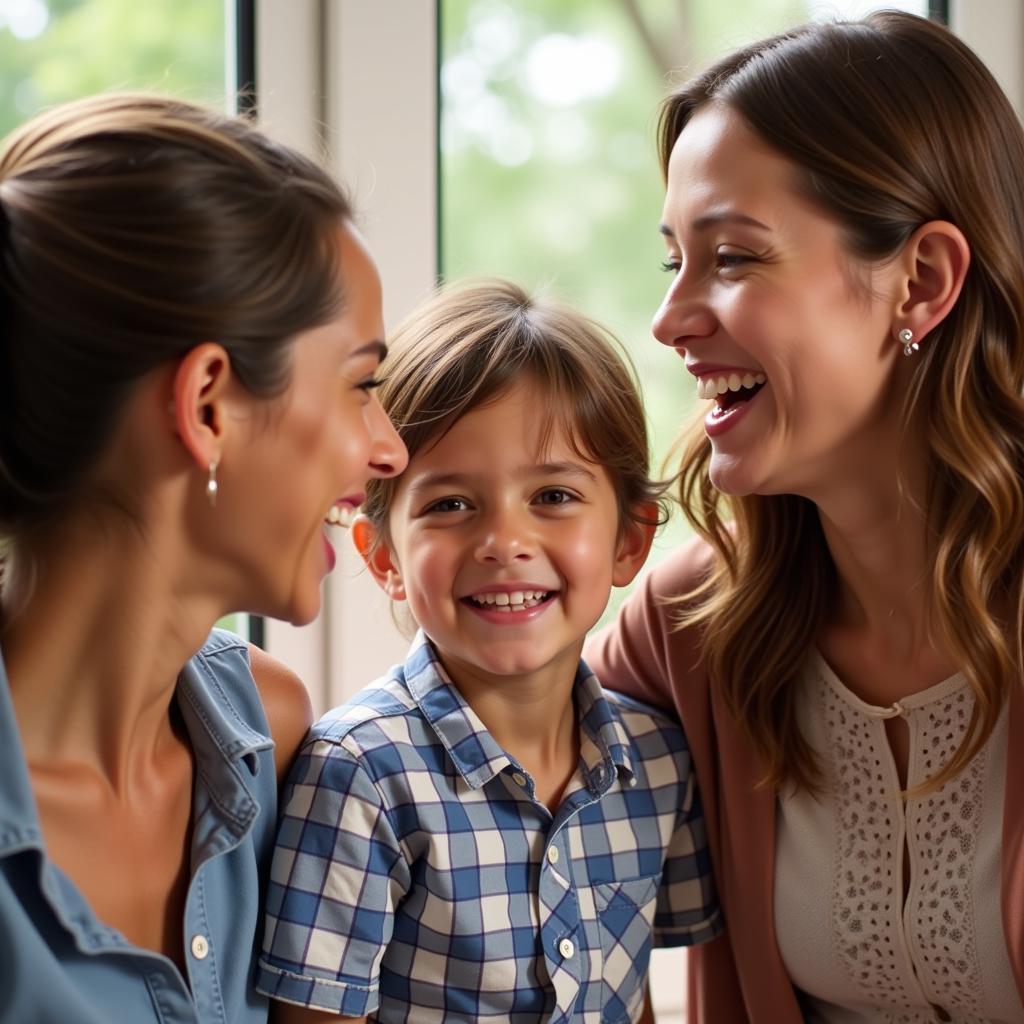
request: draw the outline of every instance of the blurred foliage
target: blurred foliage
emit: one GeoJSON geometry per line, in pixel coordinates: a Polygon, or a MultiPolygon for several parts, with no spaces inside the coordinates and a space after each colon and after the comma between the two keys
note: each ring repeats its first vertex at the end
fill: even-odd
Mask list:
{"type": "MultiPolygon", "coordinates": [[[[652,340],[649,325],[668,282],[660,270],[665,251],[658,229],[663,194],[654,141],[658,104],[673,83],[694,72],[707,59],[804,19],[807,8],[802,0],[681,0],[514,0],[440,0],[442,36],[442,269],[449,281],[473,274],[501,274],[532,288],[544,287],[609,326],[630,350],[643,385],[658,469],[695,400],[695,390],[678,357],[652,340]],[[537,84],[538,63],[554,36],[571,65],[576,40],[580,75],[563,66],[562,99],[537,84]],[[678,52],[680,68],[670,75],[639,29],[642,24],[664,54],[678,52]]],[[[656,543],[655,561],[677,545],[686,532],[678,514],[656,543]]],[[[558,80],[549,51],[546,73],[558,80]]]]}
{"type": "Polygon", "coordinates": [[[174,94],[200,102],[223,105],[225,92],[225,21],[223,0],[0,0],[0,136],[41,109],[76,97],[113,89],[138,89],[174,94]]]}

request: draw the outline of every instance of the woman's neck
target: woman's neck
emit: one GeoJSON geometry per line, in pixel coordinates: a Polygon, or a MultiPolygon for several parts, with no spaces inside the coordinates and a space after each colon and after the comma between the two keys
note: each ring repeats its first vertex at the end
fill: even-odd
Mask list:
{"type": "Polygon", "coordinates": [[[0,601],[0,642],[27,760],[76,763],[93,768],[117,788],[125,785],[139,759],[155,756],[171,737],[170,707],[179,670],[204,640],[218,612],[187,590],[188,582],[173,543],[157,528],[143,536],[128,522],[99,529],[91,522],[65,524],[38,547],[45,553],[34,572],[23,571],[26,563],[16,557],[0,601]]]}
{"type": "Polygon", "coordinates": [[[936,614],[925,508],[926,498],[924,445],[918,445],[917,458],[898,460],[899,445],[878,454],[860,469],[837,478],[831,490],[816,499],[825,539],[836,570],[837,589],[818,645],[849,686],[867,701],[883,705],[925,688],[953,674],[959,668],[946,642],[943,627],[936,614]]]}

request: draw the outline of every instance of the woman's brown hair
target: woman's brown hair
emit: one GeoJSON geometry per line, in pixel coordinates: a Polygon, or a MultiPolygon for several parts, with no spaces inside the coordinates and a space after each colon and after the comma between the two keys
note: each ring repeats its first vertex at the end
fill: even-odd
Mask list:
{"type": "Polygon", "coordinates": [[[335,229],[350,210],[344,194],[325,171],[302,156],[269,140],[246,122],[171,98],[113,93],[62,106],[25,124],[5,140],[0,156],[0,538],[16,538],[61,514],[104,449],[134,381],[203,341],[218,341],[228,351],[235,375],[254,395],[271,396],[283,388],[289,376],[289,339],[298,332],[329,320],[343,301],[337,286],[335,229]]]}
{"type": "MultiPolygon", "coordinates": [[[[380,400],[407,448],[410,460],[441,438],[464,415],[502,397],[514,385],[526,382],[535,387],[538,417],[545,424],[544,436],[558,426],[580,457],[607,470],[617,498],[620,524],[633,521],[660,523],[665,518],[662,503],[663,487],[648,476],[649,446],[643,406],[628,357],[608,331],[589,318],[556,302],[532,297],[511,282],[497,279],[471,282],[440,291],[411,314],[389,339],[389,352],[380,400]]],[[[399,479],[371,479],[363,509],[374,524],[379,540],[388,540],[388,512],[399,479]]]]}
{"type": "MultiPolygon", "coordinates": [[[[970,49],[942,26],[910,15],[883,11],[856,22],[809,24],[741,50],[716,64],[666,100],[658,127],[663,173],[676,140],[693,113],[710,103],[733,109],[775,151],[794,163],[804,194],[841,225],[851,254],[867,262],[892,257],[921,223],[942,219],[959,226],[971,247],[972,261],[959,301],[923,347],[904,405],[904,423],[921,425],[928,445],[926,521],[930,576],[925,582],[941,632],[977,697],[970,728],[954,759],[928,783],[930,789],[958,773],[986,743],[1011,686],[1022,685],[1024,603],[1024,135],[1013,109],[990,73],[970,49]]],[[[722,498],[708,479],[710,443],[696,428],[684,440],[680,487],[687,516],[718,553],[709,578],[681,601],[682,623],[701,628],[707,669],[767,766],[767,782],[814,787],[818,766],[797,725],[797,679],[831,607],[837,581],[815,506],[795,495],[722,498]]]]}

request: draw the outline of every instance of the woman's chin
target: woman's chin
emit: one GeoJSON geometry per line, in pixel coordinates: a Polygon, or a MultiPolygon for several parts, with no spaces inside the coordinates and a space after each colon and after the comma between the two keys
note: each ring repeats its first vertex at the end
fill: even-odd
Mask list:
{"type": "Polygon", "coordinates": [[[709,466],[709,478],[716,489],[726,496],[741,497],[760,492],[764,485],[763,474],[756,472],[756,468],[751,465],[752,461],[749,457],[713,454],[709,466]]]}
{"type": "Polygon", "coordinates": [[[315,620],[320,611],[321,603],[319,591],[317,591],[316,599],[305,600],[290,609],[287,619],[292,626],[301,627],[309,624],[315,620]]]}

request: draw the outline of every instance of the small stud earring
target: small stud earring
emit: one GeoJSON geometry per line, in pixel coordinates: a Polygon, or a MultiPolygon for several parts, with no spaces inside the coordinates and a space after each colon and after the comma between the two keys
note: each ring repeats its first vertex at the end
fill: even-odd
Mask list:
{"type": "Polygon", "coordinates": [[[903,346],[903,354],[908,357],[919,351],[919,344],[914,339],[913,331],[907,327],[899,331],[897,336],[898,340],[903,346]]]}
{"type": "Polygon", "coordinates": [[[217,460],[211,460],[209,467],[209,472],[208,481],[206,487],[206,496],[211,508],[216,505],[218,490],[218,482],[216,476],[217,468],[218,464],[217,460]]]}

